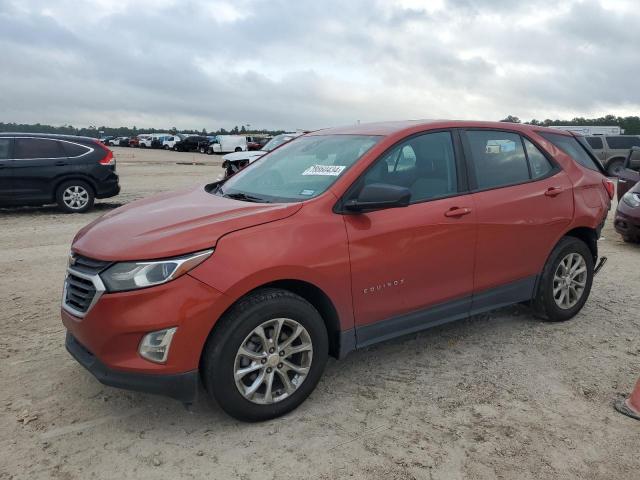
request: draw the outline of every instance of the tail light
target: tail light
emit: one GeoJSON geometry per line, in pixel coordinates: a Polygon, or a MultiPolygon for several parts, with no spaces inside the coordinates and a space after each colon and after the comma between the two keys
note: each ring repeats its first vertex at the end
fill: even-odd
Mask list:
{"type": "Polygon", "coordinates": [[[102,165],[109,166],[115,166],[116,164],[116,160],[114,156],[112,151],[99,141],[96,141],[96,144],[105,151],[105,156],[98,162],[102,165]]]}
{"type": "Polygon", "coordinates": [[[609,178],[605,178],[602,180],[605,188],[610,199],[613,199],[615,192],[615,185],[613,181],[609,178]]]}

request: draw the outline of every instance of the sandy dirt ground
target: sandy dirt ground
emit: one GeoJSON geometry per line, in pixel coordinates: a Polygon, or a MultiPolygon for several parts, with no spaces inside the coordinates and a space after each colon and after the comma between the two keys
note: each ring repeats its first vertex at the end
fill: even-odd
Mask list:
{"type": "Polygon", "coordinates": [[[640,477],[640,423],[616,413],[611,404],[618,395],[629,392],[640,373],[640,246],[624,244],[608,223],[599,248],[610,260],[595,281],[589,302],[576,318],[563,324],[545,324],[533,318],[525,307],[512,307],[355,352],[340,362],[331,360],[316,391],[299,409],[280,419],[258,424],[244,424],[231,419],[203,395],[190,412],[174,400],[103,387],[64,351],[64,330],[59,317],[60,295],[70,241],[80,227],[116,206],[150,194],[216,178],[220,172],[220,157],[116,148],[123,191],[120,197],[99,201],[95,210],[85,215],[64,215],[54,207],[0,209],[0,479],[172,478],[261,479],[337,478],[374,479],[631,479],[640,477]],[[175,162],[193,162],[206,164],[184,165],[175,162]]]}

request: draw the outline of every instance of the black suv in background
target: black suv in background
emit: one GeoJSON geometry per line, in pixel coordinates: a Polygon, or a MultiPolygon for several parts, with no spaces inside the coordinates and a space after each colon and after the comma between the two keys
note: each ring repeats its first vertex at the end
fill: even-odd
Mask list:
{"type": "Polygon", "coordinates": [[[95,198],[105,198],[117,195],[120,191],[119,178],[116,172],[116,162],[111,151],[98,140],[84,137],[42,134],[0,133],[0,206],[39,205],[57,203],[63,211],[75,213],[85,212],[91,208],[95,198]]]}
{"type": "Polygon", "coordinates": [[[198,150],[201,146],[209,147],[209,140],[206,136],[193,135],[191,136],[185,137],[174,145],[173,150],[178,151],[186,151],[186,152],[198,150]]]}

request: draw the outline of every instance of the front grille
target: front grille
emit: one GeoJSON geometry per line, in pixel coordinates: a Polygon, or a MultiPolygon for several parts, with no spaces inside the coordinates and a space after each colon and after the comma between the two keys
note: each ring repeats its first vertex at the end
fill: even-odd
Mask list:
{"type": "Polygon", "coordinates": [[[84,316],[97,300],[104,291],[104,287],[98,274],[109,266],[111,262],[96,260],[81,256],[75,255],[67,272],[67,277],[65,281],[63,304],[63,308],[75,316],[84,316]]]}
{"type": "Polygon", "coordinates": [[[90,280],[79,276],[72,271],[69,271],[66,281],[66,291],[65,302],[67,305],[80,312],[86,313],[94,298],[97,292],[94,283],[90,280]]]}

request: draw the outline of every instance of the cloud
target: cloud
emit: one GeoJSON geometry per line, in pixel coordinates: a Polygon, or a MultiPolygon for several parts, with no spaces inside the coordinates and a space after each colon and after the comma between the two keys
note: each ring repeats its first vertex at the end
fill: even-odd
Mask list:
{"type": "Polygon", "coordinates": [[[510,113],[523,118],[548,118],[611,113],[636,115],[640,105],[640,92],[635,86],[640,70],[637,58],[640,30],[628,27],[640,22],[640,13],[631,1],[570,0],[552,8],[543,0],[525,2],[462,0],[426,2],[411,0],[310,1],[258,0],[182,0],[140,1],[0,0],[0,46],[3,52],[0,86],[0,121],[120,125],[214,129],[242,124],[270,128],[314,128],[363,121],[415,118],[471,118],[496,120],[510,113]]]}

